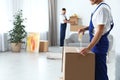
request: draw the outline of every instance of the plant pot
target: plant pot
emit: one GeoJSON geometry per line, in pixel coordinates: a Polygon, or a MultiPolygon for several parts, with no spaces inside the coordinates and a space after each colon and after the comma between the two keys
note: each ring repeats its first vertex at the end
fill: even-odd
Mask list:
{"type": "Polygon", "coordinates": [[[12,52],[20,52],[21,48],[21,44],[23,43],[11,43],[11,48],[12,52]]]}

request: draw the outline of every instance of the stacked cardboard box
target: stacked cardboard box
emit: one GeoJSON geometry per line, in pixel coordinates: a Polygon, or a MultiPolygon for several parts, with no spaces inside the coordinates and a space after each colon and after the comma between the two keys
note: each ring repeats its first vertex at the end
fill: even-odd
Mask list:
{"type": "Polygon", "coordinates": [[[95,80],[95,75],[94,77],[95,73],[95,55],[91,52],[89,52],[86,56],[82,56],[78,51],[78,48],[74,47],[65,47],[64,49],[62,65],[63,76],[63,80],[95,80]]]}
{"type": "Polygon", "coordinates": [[[70,31],[75,31],[73,32],[78,31],[79,28],[81,28],[82,24],[81,18],[79,18],[76,16],[71,16],[69,21],[70,23],[70,31]]]}
{"type": "Polygon", "coordinates": [[[70,20],[70,25],[78,25],[78,19],[80,19],[76,16],[71,16],[69,22],[70,20]]]}
{"type": "Polygon", "coordinates": [[[82,29],[82,25],[71,25],[70,27],[70,31],[74,31],[75,32],[79,30],[81,27],[82,29]]]}

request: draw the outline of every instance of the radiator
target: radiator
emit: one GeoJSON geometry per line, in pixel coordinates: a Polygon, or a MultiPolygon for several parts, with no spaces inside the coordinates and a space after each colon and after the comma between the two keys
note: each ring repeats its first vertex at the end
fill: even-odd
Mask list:
{"type": "Polygon", "coordinates": [[[8,34],[6,33],[0,33],[0,51],[8,51],[8,34]]]}

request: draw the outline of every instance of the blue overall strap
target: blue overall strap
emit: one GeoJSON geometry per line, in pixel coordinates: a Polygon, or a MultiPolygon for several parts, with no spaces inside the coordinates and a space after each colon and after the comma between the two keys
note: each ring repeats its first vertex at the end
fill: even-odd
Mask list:
{"type": "Polygon", "coordinates": [[[102,36],[107,36],[113,28],[114,24],[113,20],[111,23],[111,26],[108,32],[107,32],[102,36]]]}

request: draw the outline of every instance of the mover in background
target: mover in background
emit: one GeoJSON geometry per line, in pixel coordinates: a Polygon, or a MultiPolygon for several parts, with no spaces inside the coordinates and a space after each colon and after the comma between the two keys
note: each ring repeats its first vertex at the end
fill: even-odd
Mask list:
{"type": "Polygon", "coordinates": [[[95,54],[95,80],[109,80],[108,78],[107,71],[106,58],[109,46],[109,42],[107,37],[112,29],[114,25],[113,20],[111,13],[111,9],[109,5],[103,2],[105,1],[101,0],[90,0],[92,5],[96,5],[96,8],[91,15],[91,18],[89,26],[82,28],[79,30],[79,33],[83,32],[83,33],[87,30],[89,30],[90,38],[90,43],[87,47],[82,49],[80,52],[81,54],[85,56],[91,49],[95,54]]]}
{"type": "Polygon", "coordinates": [[[60,46],[64,46],[64,41],[66,33],[67,24],[69,21],[68,19],[67,21],[66,14],[66,9],[64,8],[62,8],[62,14],[60,16],[60,46]]]}

